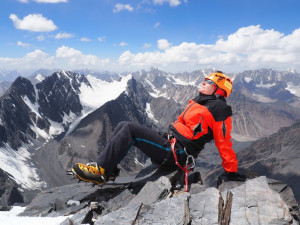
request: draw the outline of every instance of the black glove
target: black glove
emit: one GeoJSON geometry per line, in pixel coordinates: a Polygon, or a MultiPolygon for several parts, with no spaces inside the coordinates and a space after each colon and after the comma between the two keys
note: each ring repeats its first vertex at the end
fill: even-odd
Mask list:
{"type": "Polygon", "coordinates": [[[242,181],[242,182],[246,181],[247,177],[244,175],[240,174],[236,172],[231,172],[227,173],[228,182],[229,181],[242,181]]]}

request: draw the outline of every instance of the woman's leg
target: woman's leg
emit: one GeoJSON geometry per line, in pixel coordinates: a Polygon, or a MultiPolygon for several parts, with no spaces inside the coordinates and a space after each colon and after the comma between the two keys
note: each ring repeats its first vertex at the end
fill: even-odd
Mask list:
{"type": "MultiPolygon", "coordinates": [[[[103,168],[107,171],[112,171],[132,147],[133,145],[137,147],[142,151],[149,157],[154,161],[161,164],[174,165],[174,159],[173,154],[170,149],[170,145],[167,139],[162,137],[161,135],[154,131],[146,127],[136,123],[130,122],[120,122],[113,133],[112,137],[103,150],[97,158],[97,164],[103,168]]],[[[179,154],[178,160],[182,161],[186,158],[185,154],[179,154]]]]}

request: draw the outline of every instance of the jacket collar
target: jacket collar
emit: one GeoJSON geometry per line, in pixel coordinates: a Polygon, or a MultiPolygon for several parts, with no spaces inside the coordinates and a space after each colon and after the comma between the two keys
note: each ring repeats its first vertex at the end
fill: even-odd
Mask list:
{"type": "Polygon", "coordinates": [[[199,95],[193,99],[196,102],[202,105],[204,105],[209,101],[219,99],[225,102],[226,102],[226,100],[223,96],[217,95],[205,95],[201,93],[199,93],[199,95]]]}

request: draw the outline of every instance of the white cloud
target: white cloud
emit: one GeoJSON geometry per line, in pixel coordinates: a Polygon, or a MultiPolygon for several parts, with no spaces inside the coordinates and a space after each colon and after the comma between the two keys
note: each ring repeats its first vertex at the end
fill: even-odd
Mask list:
{"type": "Polygon", "coordinates": [[[282,40],[280,39],[285,35],[277,31],[271,30],[265,30],[261,29],[259,25],[257,26],[250,26],[241,28],[235,33],[228,36],[227,40],[222,39],[224,38],[219,39],[216,43],[215,48],[221,51],[227,51],[240,53],[241,52],[246,52],[251,53],[256,52],[262,49],[276,49],[282,40]]]}
{"type": "Polygon", "coordinates": [[[86,55],[80,51],[66,46],[60,46],[56,51],[56,56],[50,56],[46,53],[40,50],[36,50],[32,52],[27,53],[23,58],[0,58],[0,67],[4,70],[12,70],[16,68],[20,70],[36,70],[42,68],[51,69],[55,68],[68,69],[72,70],[73,69],[91,68],[92,69],[96,68],[100,68],[110,63],[109,58],[101,59],[96,56],[88,54],[86,55]]]}
{"type": "Polygon", "coordinates": [[[41,14],[30,14],[23,18],[23,20],[19,19],[17,15],[11,13],[9,18],[13,21],[13,23],[16,29],[25,30],[36,32],[48,32],[53,31],[57,29],[56,25],[54,24],[52,20],[49,20],[46,18],[41,14]]]}
{"type": "Polygon", "coordinates": [[[86,37],[82,37],[80,40],[80,41],[85,42],[90,42],[91,40],[90,39],[86,37]]]}
{"type": "Polygon", "coordinates": [[[18,41],[17,44],[19,46],[25,47],[26,48],[30,47],[30,44],[21,42],[22,41],[18,41]]]}
{"type": "Polygon", "coordinates": [[[57,39],[67,39],[72,38],[75,36],[72,34],[64,32],[59,32],[61,33],[56,34],[54,38],[57,39]]]}
{"type": "MultiPolygon", "coordinates": [[[[181,4],[181,0],[153,0],[153,4],[156,5],[161,5],[165,3],[168,3],[171,7],[175,7],[181,4]]],[[[187,2],[187,0],[184,0],[184,2],[187,2]]]]}
{"type": "Polygon", "coordinates": [[[159,27],[160,26],[160,22],[156,22],[158,23],[155,23],[154,27],[155,29],[159,27]]]}
{"type": "Polygon", "coordinates": [[[123,41],[123,42],[120,43],[119,46],[128,46],[128,43],[127,43],[123,41]]]}
{"type": "Polygon", "coordinates": [[[132,6],[129,4],[123,4],[119,3],[115,5],[113,11],[114,13],[118,13],[118,12],[126,10],[130,12],[134,10],[132,6]]]}
{"type": "Polygon", "coordinates": [[[65,46],[62,46],[56,50],[56,57],[59,58],[69,58],[78,56],[82,55],[81,51],[77,50],[76,49],[65,46]]]}
{"type": "Polygon", "coordinates": [[[105,36],[101,36],[103,37],[99,37],[96,39],[100,42],[105,42],[106,38],[105,36]]]}
{"type": "Polygon", "coordinates": [[[161,39],[157,41],[158,47],[159,49],[164,50],[165,50],[171,47],[171,44],[167,41],[169,40],[163,39],[161,39]]]}
{"type": "Polygon", "coordinates": [[[36,50],[34,51],[26,54],[24,57],[20,58],[0,58],[0,67],[7,70],[11,70],[14,68],[19,68],[23,70],[45,68],[53,68],[55,65],[54,58],[46,53],[41,51],[42,50],[36,50]]]}
{"type": "Polygon", "coordinates": [[[62,46],[56,50],[56,58],[58,58],[64,67],[73,68],[92,68],[103,65],[107,64],[111,61],[108,59],[101,59],[96,56],[88,54],[88,55],[83,54],[81,51],[66,46],[62,46]]]}
{"type": "Polygon", "coordinates": [[[148,43],[145,43],[142,48],[145,49],[147,49],[151,47],[152,45],[148,43]]]}
{"type": "Polygon", "coordinates": [[[158,47],[160,51],[137,53],[135,54],[127,50],[119,56],[119,63],[122,65],[129,65],[141,67],[162,66],[169,68],[180,65],[185,68],[200,67],[214,67],[223,68],[229,70],[240,70],[263,68],[272,68],[282,70],[293,67],[300,69],[300,28],[296,29],[293,33],[286,35],[274,30],[265,30],[258,26],[250,26],[241,28],[234,33],[229,35],[227,39],[220,38],[215,44],[200,44],[184,42],[176,46],[171,46],[169,42],[165,39],[158,40],[158,47]]]}
{"type": "Polygon", "coordinates": [[[46,37],[45,36],[41,34],[41,36],[40,34],[37,38],[38,41],[44,41],[46,37]]]}
{"type": "MultiPolygon", "coordinates": [[[[134,52],[131,50],[125,51],[119,55],[118,60],[114,61],[106,58],[102,59],[95,55],[85,54],[77,49],[65,46],[59,47],[56,51],[56,55],[50,56],[46,53],[39,50],[34,51],[21,58],[0,58],[0,68],[6,70],[36,68],[34,69],[45,68],[78,69],[79,68],[97,68],[101,70],[106,69],[117,70],[121,72],[131,70],[144,69],[155,66],[170,71],[178,72],[204,68],[210,68],[214,67],[224,71],[237,72],[252,69],[267,68],[271,68],[279,70],[284,70],[288,68],[294,68],[300,72],[300,28],[296,29],[291,34],[284,34],[273,29],[263,29],[259,25],[255,26],[242,27],[227,37],[219,37],[217,41],[212,44],[208,44],[189,42],[183,42],[177,45],[171,45],[167,39],[161,39],[157,41],[157,49],[153,51],[149,50],[150,44],[144,44],[144,48],[139,52],[134,52]]],[[[121,45],[126,46],[126,42],[122,42],[117,46],[121,45]]]]}

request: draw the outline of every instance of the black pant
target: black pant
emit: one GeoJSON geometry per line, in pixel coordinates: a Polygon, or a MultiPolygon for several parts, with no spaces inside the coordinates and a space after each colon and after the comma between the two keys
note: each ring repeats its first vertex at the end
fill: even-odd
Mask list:
{"type": "MultiPolygon", "coordinates": [[[[148,128],[136,123],[124,121],[119,123],[114,131],[110,140],[105,147],[96,160],[97,164],[103,168],[108,172],[113,170],[117,165],[125,156],[132,147],[133,146],[137,147],[156,163],[170,166],[175,165],[175,161],[168,139],[163,137],[158,133],[148,128]]],[[[185,163],[187,156],[186,154],[180,145],[176,146],[177,157],[180,164],[182,165],[185,163]]]]}

